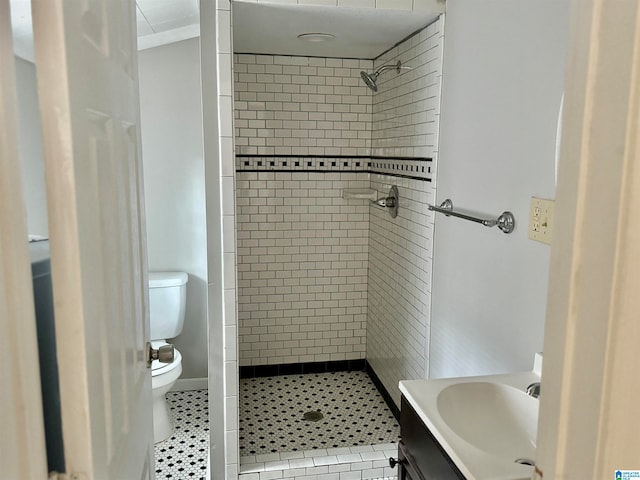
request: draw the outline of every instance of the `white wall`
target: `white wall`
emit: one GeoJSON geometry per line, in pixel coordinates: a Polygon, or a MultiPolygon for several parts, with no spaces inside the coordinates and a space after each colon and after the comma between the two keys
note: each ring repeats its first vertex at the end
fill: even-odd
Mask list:
{"type": "Polygon", "coordinates": [[[493,216],[510,209],[515,215],[517,229],[510,235],[463,220],[436,215],[431,336],[431,377],[459,376],[525,370],[531,367],[534,352],[542,350],[549,261],[549,246],[526,239],[530,196],[553,198],[555,194],[554,171],[555,136],[563,79],[569,7],[569,1],[488,0],[448,0],[447,5],[446,32],[437,192],[438,203],[451,197],[455,207],[493,216]]]}
{"type": "Polygon", "coordinates": [[[440,107],[444,34],[444,15],[427,27],[375,59],[373,68],[378,69],[384,65],[395,65],[399,60],[403,67],[399,73],[393,69],[383,72],[377,79],[378,91],[373,96],[373,103],[371,153],[377,156],[435,157],[438,147],[438,131],[440,107]]]}
{"type": "Polygon", "coordinates": [[[361,80],[360,70],[372,70],[373,62],[368,60],[291,56],[238,54],[234,61],[235,121],[235,142],[238,154],[315,155],[369,155],[371,143],[371,113],[372,93],[361,80]]]}
{"type": "Polygon", "coordinates": [[[213,2],[202,2],[200,6],[201,40],[201,59],[205,166],[207,214],[208,291],[209,343],[209,416],[212,427],[210,442],[211,480],[232,480],[237,478],[239,469],[238,410],[239,372],[238,368],[237,327],[235,212],[234,194],[235,166],[233,134],[233,65],[231,25],[231,3],[227,0],[217,0],[213,2]]]}
{"type": "Polygon", "coordinates": [[[27,226],[29,234],[48,235],[48,228],[46,195],[44,171],[44,159],[42,149],[42,136],[39,111],[35,65],[15,56],[17,97],[19,114],[19,151],[22,169],[23,188],[27,213],[27,226]]]}
{"type": "Polygon", "coordinates": [[[238,172],[236,193],[238,236],[238,312],[240,361],[242,366],[365,359],[367,307],[367,258],[370,208],[367,201],[342,198],[343,188],[369,188],[368,173],[312,172],[238,172]]]}
{"type": "Polygon", "coordinates": [[[208,355],[207,350],[206,296],[207,280],[206,223],[204,166],[203,155],[199,39],[192,39],[139,52],[139,65],[142,145],[145,191],[149,270],[175,270],[188,272],[187,303],[184,330],[173,342],[183,356],[183,378],[207,378],[208,355]]]}
{"type": "MultiPolygon", "coordinates": [[[[369,238],[368,309],[367,332],[367,360],[399,407],[400,403],[399,380],[425,378],[428,373],[432,263],[433,251],[433,219],[427,209],[427,204],[434,202],[435,191],[434,182],[411,178],[400,178],[388,175],[371,174],[371,187],[384,196],[392,184],[398,187],[400,199],[398,216],[392,219],[385,210],[371,208],[369,238]]],[[[375,68],[400,61],[411,68],[400,73],[390,69],[379,77],[378,91],[373,98],[372,154],[378,156],[384,155],[431,158],[434,162],[423,161],[420,168],[429,169],[437,160],[438,132],[443,42],[443,17],[426,28],[387,52],[375,61],[375,68]]],[[[396,160],[398,164],[406,167],[408,160],[396,160]]],[[[434,179],[435,175],[426,173],[423,178],[434,179]]],[[[413,176],[410,170],[399,173],[413,176]]]]}
{"type": "Polygon", "coordinates": [[[366,158],[325,157],[329,155],[368,155],[370,151],[372,93],[361,80],[359,70],[371,70],[374,62],[369,60],[291,56],[238,54],[234,56],[235,138],[238,154],[259,156],[238,157],[236,194],[238,239],[238,311],[240,360],[242,366],[361,359],[365,357],[368,224],[369,208],[367,201],[341,198],[343,188],[369,188],[366,158]]]}

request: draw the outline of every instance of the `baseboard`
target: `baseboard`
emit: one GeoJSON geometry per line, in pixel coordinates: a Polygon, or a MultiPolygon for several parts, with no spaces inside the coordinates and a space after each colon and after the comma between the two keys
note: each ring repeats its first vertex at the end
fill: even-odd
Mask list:
{"type": "Polygon", "coordinates": [[[187,378],[185,379],[178,379],[175,384],[171,389],[171,391],[181,391],[200,390],[204,390],[208,389],[208,378],[187,378]]]}
{"type": "Polygon", "coordinates": [[[250,378],[274,376],[315,373],[329,373],[343,371],[365,371],[365,359],[357,359],[355,360],[349,360],[329,361],[300,363],[245,366],[240,367],[239,374],[241,379],[250,378]]]}
{"type": "Polygon", "coordinates": [[[368,361],[366,361],[366,366],[365,370],[368,374],[374,384],[383,398],[398,422],[399,422],[400,418],[400,410],[394,401],[392,397],[368,361]]]}

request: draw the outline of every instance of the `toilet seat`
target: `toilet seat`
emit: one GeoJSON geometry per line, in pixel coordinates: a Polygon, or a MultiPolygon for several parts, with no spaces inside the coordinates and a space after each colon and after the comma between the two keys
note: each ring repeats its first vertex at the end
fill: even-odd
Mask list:
{"type": "MultiPolygon", "coordinates": [[[[162,363],[156,359],[152,361],[151,371],[152,377],[157,377],[155,376],[166,374],[180,367],[182,358],[181,354],[178,350],[174,348],[174,359],[172,363],[162,363]]],[[[155,341],[151,341],[152,345],[154,349],[156,349],[163,345],[167,345],[169,343],[162,341],[161,342],[155,341]]]]}

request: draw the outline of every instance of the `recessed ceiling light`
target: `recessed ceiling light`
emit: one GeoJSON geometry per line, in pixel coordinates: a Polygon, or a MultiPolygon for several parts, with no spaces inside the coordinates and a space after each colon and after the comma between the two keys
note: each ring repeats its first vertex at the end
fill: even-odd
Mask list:
{"type": "Polygon", "coordinates": [[[335,38],[335,35],[327,33],[305,33],[297,36],[298,39],[303,40],[310,42],[315,43],[323,42],[331,40],[335,38]]]}

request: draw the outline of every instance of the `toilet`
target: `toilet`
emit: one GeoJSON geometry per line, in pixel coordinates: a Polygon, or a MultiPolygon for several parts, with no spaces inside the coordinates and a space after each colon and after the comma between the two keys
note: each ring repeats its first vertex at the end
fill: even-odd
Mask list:
{"type": "MultiPolygon", "coordinates": [[[[188,275],[183,272],[149,272],[149,289],[150,331],[151,345],[155,349],[167,344],[167,340],[177,336],[182,332],[184,321],[186,293],[186,285],[188,281],[188,275]]],[[[154,443],[158,443],[170,437],[173,431],[173,426],[166,401],[165,395],[173,386],[182,373],[181,356],[180,352],[175,348],[173,363],[162,363],[157,360],[152,361],[152,391],[153,413],[154,443]]]]}

